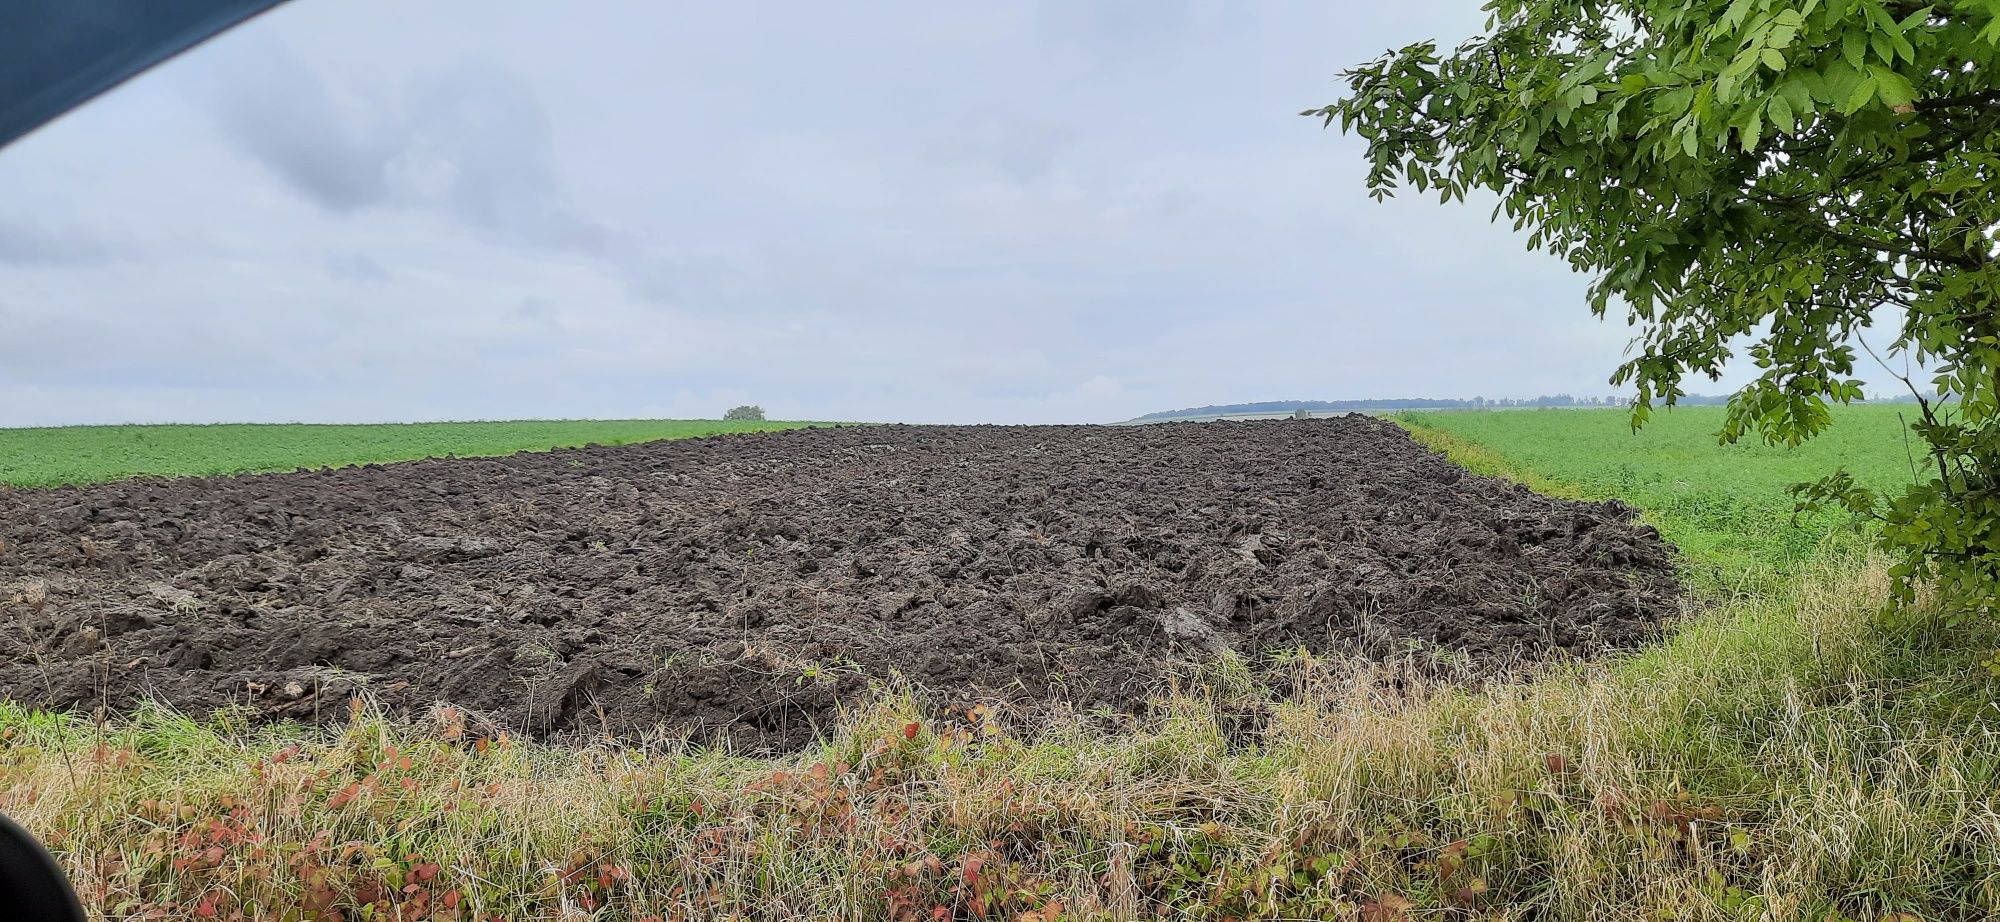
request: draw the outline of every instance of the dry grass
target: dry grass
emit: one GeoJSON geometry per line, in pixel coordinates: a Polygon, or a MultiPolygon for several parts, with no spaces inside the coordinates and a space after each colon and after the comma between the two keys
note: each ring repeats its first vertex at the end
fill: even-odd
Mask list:
{"type": "Polygon", "coordinates": [[[1871,619],[1884,585],[1879,563],[1812,574],[1791,591],[1699,615],[1663,647],[1618,663],[1568,666],[1538,678],[1474,691],[1414,683],[1404,674],[1292,662],[1311,681],[1285,702],[1258,701],[1239,670],[1224,669],[1169,696],[1138,727],[1117,734],[1070,722],[1024,738],[979,715],[928,721],[894,696],[856,715],[826,747],[779,762],[654,747],[551,747],[472,737],[449,711],[422,725],[394,725],[362,710],[342,733],[260,728],[153,713],[109,725],[17,710],[0,711],[0,785],[6,810],[55,844],[89,903],[113,918],[436,919],[1027,919],[1226,918],[1761,919],[1990,918],[2000,910],[2000,683],[1979,660],[1991,637],[1889,634],[1871,619]],[[1253,738],[1231,731],[1244,711],[1260,711],[1269,728],[1253,738]]]}

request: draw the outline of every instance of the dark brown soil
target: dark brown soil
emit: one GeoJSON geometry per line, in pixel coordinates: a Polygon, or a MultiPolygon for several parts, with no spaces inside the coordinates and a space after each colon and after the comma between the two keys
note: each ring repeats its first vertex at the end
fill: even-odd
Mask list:
{"type": "Polygon", "coordinates": [[[1386,422],[1350,417],[1330,420],[1105,427],[849,427],[322,471],[0,492],[0,694],[39,705],[128,708],[148,695],[196,713],[234,702],[275,718],[339,718],[358,687],[392,710],[418,712],[446,699],[500,725],[530,732],[631,733],[658,726],[743,747],[799,745],[882,679],[901,674],[936,702],[1065,699],[1086,708],[1135,709],[1189,658],[1290,649],[1384,657],[1443,647],[1488,665],[1562,650],[1589,655],[1653,638],[1676,598],[1669,546],[1621,505],[1561,501],[1463,471],[1386,422]]]}

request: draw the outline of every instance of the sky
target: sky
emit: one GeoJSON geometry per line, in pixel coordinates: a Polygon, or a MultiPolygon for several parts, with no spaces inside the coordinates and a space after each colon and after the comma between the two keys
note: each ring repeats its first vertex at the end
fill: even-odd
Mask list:
{"type": "Polygon", "coordinates": [[[925,422],[1107,422],[1179,407],[1279,399],[1605,395],[1632,331],[1588,313],[1584,278],[1490,219],[1490,201],[1442,207],[1425,195],[1378,204],[1366,197],[1360,142],[1297,114],[1338,97],[1340,70],[1419,39],[1458,40],[1480,27],[1479,0],[1415,3],[1151,0],[867,4],[294,0],[0,150],[0,426],[159,422],[708,417],[754,402],[775,418],[925,422]]]}

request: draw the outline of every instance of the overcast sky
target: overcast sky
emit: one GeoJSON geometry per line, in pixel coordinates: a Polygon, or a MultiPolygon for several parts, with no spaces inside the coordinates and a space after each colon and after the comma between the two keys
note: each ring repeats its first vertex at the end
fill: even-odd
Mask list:
{"type": "Polygon", "coordinates": [[[1489,220],[1488,204],[1444,207],[1424,196],[1378,205],[1365,197],[1358,143],[1295,113],[1335,98],[1339,70],[1420,38],[1458,39],[1479,26],[1478,0],[1395,4],[1336,2],[1075,2],[787,4],[533,3],[294,0],[0,151],[0,425],[178,421],[361,421],[541,417],[709,417],[751,401],[784,418],[990,422],[1114,421],[1150,411],[1248,400],[1605,393],[1630,331],[1588,315],[1582,278],[1489,220]]]}

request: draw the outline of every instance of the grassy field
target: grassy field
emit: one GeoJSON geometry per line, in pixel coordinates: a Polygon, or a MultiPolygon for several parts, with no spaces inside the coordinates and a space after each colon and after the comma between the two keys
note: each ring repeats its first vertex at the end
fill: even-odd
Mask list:
{"type": "Polygon", "coordinates": [[[141,476],[200,476],[411,460],[451,455],[461,457],[492,456],[596,443],[606,445],[809,426],[813,423],[697,420],[616,420],[532,421],[352,425],[264,424],[89,426],[0,430],[0,484],[39,487],[98,482],[141,476]]]}
{"type": "Polygon", "coordinates": [[[1912,408],[1893,405],[1837,407],[1834,427],[1821,437],[1794,449],[1747,441],[1723,447],[1714,439],[1723,422],[1724,407],[1698,406],[1658,412],[1645,428],[1634,434],[1627,414],[1617,411],[1552,409],[1497,412],[1407,413],[1398,417],[1434,446],[1448,449],[1477,471],[1522,475],[1547,491],[1588,498],[1621,498],[1644,509],[1649,520],[1679,545],[1701,580],[1753,582],[1796,571],[1830,549],[1850,550],[1864,543],[1854,518],[1843,513],[1808,513],[1795,523],[1788,485],[1821,477],[1843,467],[1871,487],[1894,489],[1912,482],[1912,461],[1902,422],[1912,408]]]}
{"type": "MultiPolygon", "coordinates": [[[[1884,592],[1882,565],[1845,547],[1796,545],[1760,515],[1694,515],[1650,512],[1686,548],[1717,548],[1784,573],[1694,615],[1662,646],[1615,662],[1560,665],[1541,675],[1469,690],[1352,664],[1294,661],[1296,693],[1268,702],[1231,663],[1188,679],[1126,733],[1063,720],[1028,733],[993,723],[930,722],[895,693],[856,714],[822,747],[784,759],[752,759],[664,744],[560,747],[473,736],[450,710],[418,723],[386,722],[360,706],[341,732],[247,726],[226,715],[199,722],[159,712],[107,723],[0,706],[0,807],[51,839],[91,904],[112,918],[1097,920],[1106,919],[1797,919],[1841,922],[1982,919],[2000,914],[2000,713],[1992,628],[1888,628],[1873,618],[1884,592]],[[1266,715],[1271,731],[1248,741],[1228,729],[1246,712],[1266,715]]],[[[1770,511],[1781,501],[1752,486],[1740,452],[1713,447],[1693,422],[1665,442],[1586,437],[1608,414],[1511,413],[1468,418],[1437,444],[1484,469],[1571,490],[1628,482],[1640,504],[1690,493],[1770,511]]],[[[1885,471],[1901,447],[1876,438],[1846,459],[1885,471]]]]}

